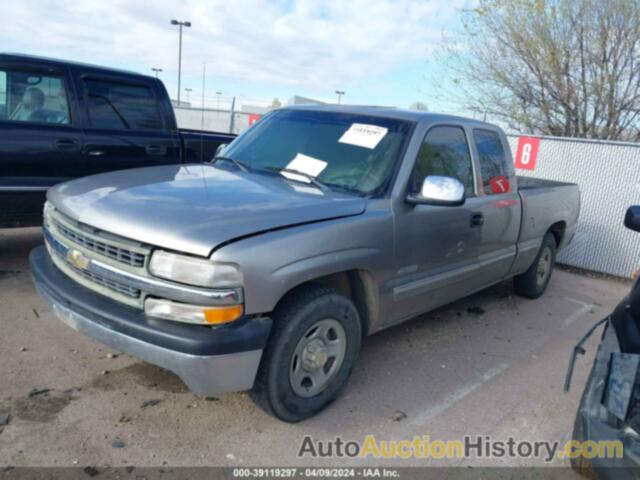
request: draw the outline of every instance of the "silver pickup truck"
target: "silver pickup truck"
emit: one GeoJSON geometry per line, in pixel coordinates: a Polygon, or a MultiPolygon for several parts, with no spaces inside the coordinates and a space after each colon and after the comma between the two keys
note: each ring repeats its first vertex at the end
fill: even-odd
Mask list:
{"type": "Polygon", "coordinates": [[[60,319],[73,328],[113,348],[175,372],[194,393],[206,395],[247,389],[260,406],[284,421],[299,421],[318,412],[339,395],[353,370],[364,337],[512,277],[517,293],[530,298],[541,296],[549,282],[557,252],[574,236],[579,213],[579,191],[577,185],[516,178],[505,134],[495,125],[458,117],[369,107],[316,106],[275,110],[231,143],[209,164],[155,167],[102,174],[65,183],[50,189],[44,213],[45,246],[31,251],[30,262],[36,287],[60,319]]]}

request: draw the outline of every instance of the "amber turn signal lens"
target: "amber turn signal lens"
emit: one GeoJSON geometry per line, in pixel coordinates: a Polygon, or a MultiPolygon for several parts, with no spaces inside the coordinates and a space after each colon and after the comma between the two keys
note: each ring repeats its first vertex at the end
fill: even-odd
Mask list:
{"type": "Polygon", "coordinates": [[[221,306],[207,306],[184,304],[164,299],[148,298],[145,302],[145,312],[148,316],[175,321],[203,325],[217,325],[231,322],[239,318],[243,313],[243,305],[221,306]]]}
{"type": "Polygon", "coordinates": [[[636,280],[638,278],[639,272],[637,269],[636,271],[632,272],[631,278],[634,280],[636,280]]]}
{"type": "Polygon", "coordinates": [[[228,323],[237,319],[243,314],[243,308],[240,304],[235,306],[208,308],[204,309],[205,322],[212,325],[228,323]]]}

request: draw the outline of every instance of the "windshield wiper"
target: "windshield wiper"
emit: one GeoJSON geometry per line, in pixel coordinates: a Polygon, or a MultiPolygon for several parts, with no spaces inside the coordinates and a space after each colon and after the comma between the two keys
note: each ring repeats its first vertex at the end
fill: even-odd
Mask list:
{"type": "Polygon", "coordinates": [[[229,161],[233,163],[241,170],[246,173],[248,173],[251,171],[251,167],[250,167],[246,164],[245,163],[228,156],[215,156],[211,162],[212,164],[216,162],[218,160],[229,161]]]}
{"type": "MultiPolygon", "coordinates": [[[[271,171],[279,173],[289,173],[293,175],[298,175],[306,178],[315,186],[321,190],[326,191],[332,190],[326,185],[313,176],[309,174],[295,169],[287,168],[283,168],[271,166],[268,166],[263,168],[266,170],[271,171]]],[[[291,179],[290,177],[284,177],[291,179]]],[[[295,178],[292,180],[296,180],[295,178]]]]}

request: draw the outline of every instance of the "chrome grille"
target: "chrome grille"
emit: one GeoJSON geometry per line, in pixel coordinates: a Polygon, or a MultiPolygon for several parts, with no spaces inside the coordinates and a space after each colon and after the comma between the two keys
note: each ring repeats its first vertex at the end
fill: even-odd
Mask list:
{"type": "Polygon", "coordinates": [[[88,250],[92,251],[123,264],[138,268],[144,267],[146,258],[144,254],[138,253],[131,250],[110,244],[104,241],[98,241],[84,234],[78,230],[69,228],[68,226],[56,220],[54,220],[57,231],[65,238],[88,250]]]}
{"type": "Polygon", "coordinates": [[[95,273],[79,269],[65,260],[65,265],[77,274],[94,283],[131,298],[139,298],[141,293],[139,289],[134,288],[119,282],[114,281],[103,277],[95,273]]]}

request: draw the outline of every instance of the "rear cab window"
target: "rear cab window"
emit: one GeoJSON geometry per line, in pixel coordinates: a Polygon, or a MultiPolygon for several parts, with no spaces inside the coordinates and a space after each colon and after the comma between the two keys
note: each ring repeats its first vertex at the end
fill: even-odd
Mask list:
{"type": "Polygon", "coordinates": [[[164,130],[164,124],[157,100],[149,87],[141,85],[135,85],[98,79],[85,79],[84,84],[87,100],[87,106],[90,124],[94,128],[116,130],[164,130]]]}
{"type": "Polygon", "coordinates": [[[63,76],[48,74],[42,74],[9,69],[0,69],[0,121],[9,121],[31,123],[62,124],[71,124],[68,101],[68,95],[63,76]]]}
{"type": "Polygon", "coordinates": [[[410,182],[409,188],[412,193],[416,193],[420,191],[423,182],[426,177],[433,175],[450,177],[458,179],[464,186],[466,197],[475,196],[472,160],[466,136],[463,128],[459,126],[435,126],[430,129],[424,139],[416,159],[410,182]]]}
{"type": "Polygon", "coordinates": [[[485,195],[497,195],[511,192],[512,190],[514,171],[507,159],[507,155],[499,134],[495,131],[487,129],[474,129],[473,134],[475,146],[479,157],[480,172],[482,180],[482,186],[485,195]]]}

